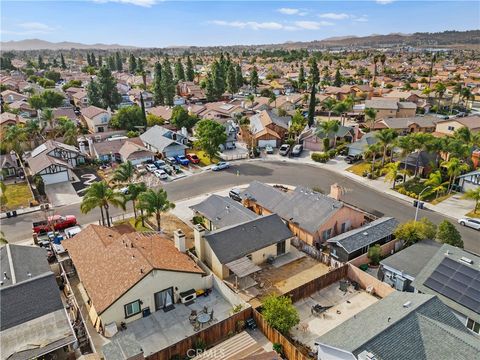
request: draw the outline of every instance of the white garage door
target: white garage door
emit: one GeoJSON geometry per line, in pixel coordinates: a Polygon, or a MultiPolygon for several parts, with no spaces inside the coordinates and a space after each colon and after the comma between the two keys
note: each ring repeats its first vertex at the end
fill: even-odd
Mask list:
{"type": "Polygon", "coordinates": [[[48,174],[42,175],[42,179],[43,179],[45,185],[54,184],[62,182],[66,182],[69,181],[68,171],[63,171],[65,172],[61,172],[53,174],[48,174]]]}
{"type": "Polygon", "coordinates": [[[258,142],[258,146],[261,148],[263,148],[267,146],[268,145],[274,148],[277,146],[276,140],[259,140],[258,142]]]}

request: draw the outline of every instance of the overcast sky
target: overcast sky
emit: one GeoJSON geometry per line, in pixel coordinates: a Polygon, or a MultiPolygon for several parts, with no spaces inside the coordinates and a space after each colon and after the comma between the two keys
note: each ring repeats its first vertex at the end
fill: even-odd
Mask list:
{"type": "Polygon", "coordinates": [[[341,1],[175,1],[141,0],[16,1],[1,0],[1,41],[37,38],[54,42],[67,41],[86,43],[116,43],[124,45],[159,47],[185,45],[219,45],[279,43],[289,41],[308,41],[340,36],[396,33],[433,32],[448,30],[468,30],[480,28],[480,2],[476,0],[466,1],[407,1],[401,0],[341,1]]]}

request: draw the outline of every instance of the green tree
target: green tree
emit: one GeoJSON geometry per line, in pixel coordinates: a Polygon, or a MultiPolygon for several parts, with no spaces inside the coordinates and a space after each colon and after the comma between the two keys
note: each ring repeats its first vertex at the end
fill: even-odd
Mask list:
{"type": "Polygon", "coordinates": [[[337,103],[338,102],[334,99],[329,97],[323,101],[323,106],[328,112],[328,120],[330,121],[332,111],[334,110],[337,103]]]}
{"type": "Polygon", "coordinates": [[[211,160],[218,154],[219,150],[219,146],[225,143],[227,139],[226,131],[224,126],[212,120],[206,119],[199,121],[196,128],[197,142],[198,146],[206,153],[210,160],[211,160]]]}
{"type": "Polygon", "coordinates": [[[436,95],[437,99],[437,108],[439,111],[441,107],[441,101],[447,89],[446,85],[444,83],[440,82],[439,82],[437,83],[436,83],[434,88],[436,95]]]}
{"type": "Polygon", "coordinates": [[[123,71],[123,60],[121,55],[120,52],[117,51],[115,54],[115,58],[116,70],[120,72],[123,71]]]}
{"type": "Polygon", "coordinates": [[[8,126],[3,134],[3,137],[2,141],[5,145],[7,151],[15,151],[17,154],[22,155],[26,145],[28,141],[29,135],[23,126],[16,125],[8,126]]]}
{"type": "Polygon", "coordinates": [[[305,72],[304,68],[303,63],[302,63],[299,70],[298,81],[298,88],[303,90],[305,87],[305,72]]]}
{"type": "Polygon", "coordinates": [[[396,182],[398,177],[400,173],[399,166],[400,168],[400,162],[393,162],[386,165],[383,170],[385,175],[385,181],[389,181],[392,182],[392,189],[395,189],[396,182]]]}
{"type": "Polygon", "coordinates": [[[300,320],[297,310],[293,304],[291,298],[287,296],[277,296],[272,294],[266,297],[263,302],[262,309],[262,315],[270,326],[282,333],[282,334],[287,335],[292,327],[298,324],[300,320]]]}
{"type": "Polygon", "coordinates": [[[102,108],[107,109],[108,107],[113,110],[117,108],[122,99],[118,91],[116,81],[111,72],[105,65],[99,71],[96,80],[92,80],[87,89],[87,93],[89,101],[92,104],[98,103],[100,105],[95,105],[102,108]]]}
{"type": "Polygon", "coordinates": [[[373,108],[366,108],[364,112],[366,117],[370,124],[370,129],[373,129],[375,122],[377,114],[377,110],[373,108]]]}
{"type": "Polygon", "coordinates": [[[46,78],[51,80],[55,82],[55,83],[59,81],[61,77],[61,74],[59,72],[55,71],[46,71],[44,75],[45,77],[46,78]]]}
{"type": "Polygon", "coordinates": [[[375,170],[375,163],[378,155],[382,154],[382,149],[380,145],[381,144],[375,143],[366,147],[365,153],[365,157],[368,158],[372,157],[371,168],[371,172],[372,174],[375,170]]]}
{"type": "Polygon", "coordinates": [[[212,79],[215,91],[215,98],[218,99],[224,94],[226,89],[225,76],[224,66],[221,62],[215,61],[212,66],[211,75],[212,75],[212,79]]]}
{"type": "Polygon", "coordinates": [[[174,208],[175,204],[170,202],[167,197],[167,192],[163,189],[154,190],[149,188],[147,191],[141,193],[138,197],[138,208],[145,212],[147,216],[155,215],[157,226],[157,231],[161,231],[161,215],[162,213],[174,208]]]}
{"type": "Polygon", "coordinates": [[[394,232],[396,238],[404,241],[405,246],[409,246],[417,242],[428,239],[434,239],[436,236],[436,226],[426,218],[423,218],[418,221],[412,220],[398,225],[394,232]]]}
{"type": "Polygon", "coordinates": [[[100,208],[101,214],[102,224],[111,227],[111,222],[109,210],[110,206],[119,207],[125,210],[125,199],[122,193],[117,192],[110,188],[105,181],[93,182],[88,188],[82,200],[80,207],[81,212],[85,214],[96,208],[100,208]]]}
{"type": "Polygon", "coordinates": [[[147,125],[148,127],[152,127],[156,125],[164,125],[165,121],[162,117],[154,115],[155,114],[147,114],[147,125]]]}
{"type": "Polygon", "coordinates": [[[337,102],[333,110],[336,115],[340,115],[340,119],[342,126],[344,123],[345,115],[348,110],[349,106],[350,106],[348,101],[347,100],[343,100],[345,101],[337,102]]]}
{"type": "Polygon", "coordinates": [[[172,116],[171,121],[174,126],[178,129],[180,129],[184,126],[187,130],[191,130],[198,120],[196,116],[193,116],[188,113],[186,109],[180,106],[175,106],[172,111],[172,116]]]}
{"type": "Polygon", "coordinates": [[[394,141],[398,135],[398,133],[393,129],[383,129],[375,133],[375,137],[377,138],[378,142],[382,147],[383,151],[382,158],[382,167],[384,166],[386,157],[387,155],[387,151],[394,142],[394,141]]]}
{"type": "Polygon", "coordinates": [[[206,93],[206,97],[207,101],[215,101],[216,99],[216,95],[215,86],[211,75],[210,73],[206,80],[206,89],[205,87],[206,93]]]}
{"type": "Polygon", "coordinates": [[[77,146],[78,128],[76,125],[73,121],[66,117],[59,117],[57,120],[58,125],[58,129],[59,135],[63,137],[63,142],[68,145],[77,146]]]}
{"type": "Polygon", "coordinates": [[[160,63],[156,61],[154,68],[153,89],[153,93],[154,101],[156,105],[163,105],[164,103],[164,99],[162,85],[162,67],[160,63]]]}
{"type": "Polygon", "coordinates": [[[40,110],[41,109],[45,106],[43,96],[42,98],[41,94],[34,94],[29,97],[28,100],[29,105],[36,110],[40,110]]]}
{"type": "Polygon", "coordinates": [[[135,173],[135,168],[131,162],[130,160],[119,165],[115,170],[112,179],[113,180],[120,183],[131,183],[134,177],[135,173]]]}
{"type": "MultiPolygon", "coordinates": [[[[134,213],[134,218],[137,219],[137,206],[136,206],[139,195],[147,190],[147,186],[142,182],[140,183],[130,183],[128,186],[128,191],[127,200],[132,202],[132,205],[134,213]]],[[[142,218],[142,226],[144,226],[143,217],[142,218]]]]}
{"type": "Polygon", "coordinates": [[[319,72],[315,57],[313,57],[310,63],[310,69],[309,84],[311,88],[309,103],[308,114],[308,125],[313,126],[315,119],[315,114],[316,100],[317,102],[316,95],[316,86],[319,81],[319,72]]]}
{"type": "Polygon", "coordinates": [[[45,68],[45,64],[41,55],[38,55],[38,57],[37,64],[39,69],[43,69],[45,68]]]}
{"type": "MultiPolygon", "coordinates": [[[[318,136],[323,134],[326,138],[330,139],[332,136],[333,140],[333,147],[337,146],[336,145],[336,133],[338,132],[340,124],[337,120],[328,120],[322,122],[318,124],[317,132],[318,136]]],[[[328,150],[327,148],[325,151],[328,150]]]]}
{"type": "Polygon", "coordinates": [[[186,72],[185,70],[186,79],[189,81],[194,81],[195,73],[195,72],[192,60],[191,60],[190,56],[187,57],[186,72]]]}
{"type": "Polygon", "coordinates": [[[129,71],[132,75],[133,74],[136,72],[137,68],[137,62],[135,56],[132,54],[130,54],[129,57],[129,62],[128,60],[129,66],[129,71]]]}
{"type": "Polygon", "coordinates": [[[175,79],[177,82],[186,80],[185,79],[185,73],[183,65],[180,58],[178,58],[175,64],[175,79]]]}
{"type": "Polygon", "coordinates": [[[227,92],[231,93],[233,98],[233,96],[238,90],[236,74],[234,65],[230,62],[227,69],[226,78],[226,86],[227,92]]]}
{"type": "Polygon", "coordinates": [[[254,93],[256,93],[259,82],[258,72],[256,67],[254,66],[252,71],[250,75],[250,86],[254,89],[254,93]]]}
{"type": "Polygon", "coordinates": [[[480,187],[478,187],[474,189],[467,190],[463,196],[463,198],[473,200],[475,201],[474,213],[480,212],[480,187]]]}
{"type": "Polygon", "coordinates": [[[100,96],[100,92],[98,83],[92,79],[91,79],[86,89],[87,91],[87,99],[88,105],[99,107],[103,106],[101,97],[100,96]]]}
{"type": "MultiPolygon", "coordinates": [[[[397,138],[396,142],[396,146],[401,149],[401,157],[405,159],[415,150],[415,145],[410,135],[406,135],[408,136],[402,136],[397,138]]],[[[408,162],[404,160],[404,167],[403,172],[404,176],[403,179],[404,183],[406,179],[408,162]]]]}
{"type": "Polygon", "coordinates": [[[337,87],[340,87],[342,84],[342,79],[339,69],[337,68],[334,79],[334,81],[333,85],[337,87]]]}
{"type": "Polygon", "coordinates": [[[41,142],[45,140],[42,135],[42,130],[40,126],[39,121],[36,119],[31,119],[26,121],[25,128],[26,133],[28,134],[28,138],[32,141],[35,147],[39,146],[41,142]]]}
{"type": "Polygon", "coordinates": [[[237,90],[241,88],[244,84],[244,80],[241,67],[240,64],[236,64],[235,67],[235,74],[237,90]]]}
{"type": "Polygon", "coordinates": [[[92,51],[91,56],[91,66],[96,67],[97,67],[97,62],[94,54],[92,51]]]}
{"type": "Polygon", "coordinates": [[[449,181],[448,192],[451,193],[455,180],[461,173],[469,170],[469,165],[454,157],[452,157],[447,161],[442,162],[442,167],[446,169],[447,174],[449,177],[449,181]]]}
{"type": "Polygon", "coordinates": [[[136,130],[141,126],[145,126],[144,115],[141,108],[137,106],[131,106],[127,107],[124,107],[118,110],[112,117],[110,121],[110,126],[117,129],[121,129],[129,131],[132,130],[136,130]]]}
{"type": "Polygon", "coordinates": [[[64,57],[63,53],[60,54],[61,62],[61,67],[62,69],[66,69],[67,68],[64,57]]]}
{"type": "Polygon", "coordinates": [[[64,91],[71,87],[80,87],[82,85],[82,81],[80,80],[69,80],[69,81],[65,83],[62,87],[63,92],[64,91]]]}
{"type": "Polygon", "coordinates": [[[381,248],[379,244],[375,244],[375,245],[370,247],[368,250],[367,256],[370,261],[370,264],[375,265],[379,265],[381,258],[381,248]]]}
{"type": "Polygon", "coordinates": [[[162,69],[161,83],[162,93],[164,97],[164,103],[167,105],[172,106],[173,104],[175,93],[175,87],[171,65],[168,57],[165,57],[164,61],[162,65],[162,69]]]}
{"type": "Polygon", "coordinates": [[[458,230],[452,223],[447,220],[444,220],[439,224],[436,235],[436,240],[441,243],[451,245],[456,247],[463,248],[464,246],[462,238],[458,230]]]}
{"type": "Polygon", "coordinates": [[[435,192],[436,196],[437,199],[439,195],[439,194],[444,192],[446,189],[447,182],[443,181],[443,177],[441,172],[442,171],[439,170],[432,172],[429,174],[429,178],[426,180],[424,184],[431,187],[431,191],[435,192]]]}

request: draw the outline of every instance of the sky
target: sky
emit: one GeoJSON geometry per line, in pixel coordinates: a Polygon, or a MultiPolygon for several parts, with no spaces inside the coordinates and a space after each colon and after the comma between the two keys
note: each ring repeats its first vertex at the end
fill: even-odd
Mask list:
{"type": "Polygon", "coordinates": [[[4,41],[36,38],[53,42],[68,41],[90,44],[97,43],[129,45],[145,47],[233,45],[243,44],[247,45],[281,43],[289,41],[309,41],[341,36],[397,33],[434,32],[449,30],[471,30],[480,28],[480,2],[476,0],[456,1],[357,0],[353,1],[332,0],[328,1],[171,1],[149,0],[70,0],[42,1],[0,0],[0,40],[4,41]]]}

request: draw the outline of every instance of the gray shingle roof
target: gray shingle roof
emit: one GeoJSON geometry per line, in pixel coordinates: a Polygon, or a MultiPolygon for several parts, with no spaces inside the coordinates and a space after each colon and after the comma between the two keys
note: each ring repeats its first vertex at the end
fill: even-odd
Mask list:
{"type": "Polygon", "coordinates": [[[140,135],[140,139],[146,144],[149,144],[155,147],[159,152],[163,152],[165,148],[172,144],[180,146],[186,149],[186,146],[170,138],[172,131],[157,125],[149,129],[144,133],[140,135]]]}
{"type": "Polygon", "coordinates": [[[319,229],[321,225],[343,206],[343,203],[327,196],[304,187],[298,186],[294,191],[288,192],[284,192],[257,181],[253,181],[248,188],[241,192],[241,197],[245,199],[254,199],[258,204],[272,212],[277,214],[285,220],[298,223],[299,227],[313,234],[319,229]]]}
{"type": "Polygon", "coordinates": [[[388,257],[380,262],[381,264],[402,272],[414,278],[415,278],[425,265],[438,250],[441,246],[441,244],[432,240],[425,240],[414,244],[388,257]]]}
{"type": "Polygon", "coordinates": [[[336,236],[328,240],[329,243],[335,243],[339,246],[343,247],[348,253],[351,253],[366,246],[376,242],[392,234],[398,224],[397,220],[391,217],[382,217],[359,228],[351,230],[336,236]]]}
{"type": "Polygon", "coordinates": [[[224,197],[217,195],[212,195],[203,201],[190,207],[193,210],[204,216],[217,228],[222,228],[258,218],[259,216],[252,211],[246,208],[236,201],[235,201],[228,197],[224,197]]]}
{"type": "Polygon", "coordinates": [[[0,271],[3,283],[2,288],[12,284],[15,277],[16,283],[18,283],[51,271],[47,261],[47,256],[45,248],[26,246],[9,244],[0,248],[0,271]],[[3,278],[5,272],[7,275],[7,279],[3,278]],[[10,273],[13,268],[14,274],[10,273]],[[27,276],[30,272],[31,277],[27,276]]]}
{"type": "Polygon", "coordinates": [[[215,231],[204,236],[206,240],[222,265],[235,260],[271,245],[278,243],[293,236],[291,232],[279,216],[275,214],[271,214],[260,218],[215,231]]]}
{"type": "Polygon", "coordinates": [[[378,142],[378,140],[376,136],[375,137],[375,132],[371,132],[363,135],[362,138],[352,143],[347,145],[348,148],[357,150],[361,151],[365,151],[367,147],[378,142]]]}
{"type": "Polygon", "coordinates": [[[317,343],[351,352],[356,356],[363,351],[370,351],[379,359],[414,360],[432,360],[471,359],[476,357],[480,351],[480,343],[476,337],[469,332],[448,307],[443,304],[438,298],[430,295],[401,292],[395,292],[359,313],[317,339],[317,343]],[[409,302],[409,306],[403,305],[409,302]]]}

